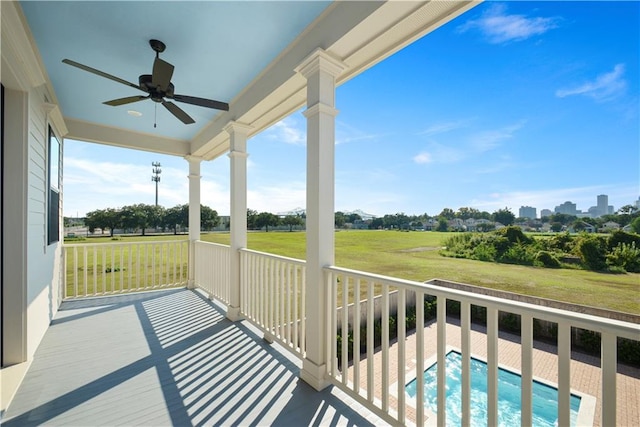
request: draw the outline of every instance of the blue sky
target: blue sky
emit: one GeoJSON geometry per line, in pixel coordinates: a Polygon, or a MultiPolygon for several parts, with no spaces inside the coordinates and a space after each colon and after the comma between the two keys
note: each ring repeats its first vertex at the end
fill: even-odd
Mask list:
{"type": "MultiPolygon", "coordinates": [[[[377,215],[397,213],[437,215],[443,208],[473,207],[491,212],[508,206],[515,214],[523,204],[549,210],[569,199],[584,211],[596,204],[597,194],[607,194],[615,208],[634,203],[640,195],[640,2],[634,2],[485,2],[336,89],[336,107],[340,110],[336,126],[336,210],[349,211],[358,209],[377,215]]],[[[188,165],[184,159],[66,140],[64,159],[64,215],[81,216],[92,210],[138,203],[154,203],[155,188],[151,178],[151,161],[163,163],[158,202],[166,208],[188,202],[188,165]]],[[[282,212],[305,206],[305,118],[299,111],[248,141],[248,207],[259,211],[282,212]]],[[[202,164],[202,202],[224,215],[229,213],[229,159],[225,156],[202,164]]]]}

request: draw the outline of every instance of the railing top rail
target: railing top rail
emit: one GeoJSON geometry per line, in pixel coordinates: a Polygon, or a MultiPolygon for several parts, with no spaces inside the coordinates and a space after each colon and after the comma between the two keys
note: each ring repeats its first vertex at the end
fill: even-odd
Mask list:
{"type": "Polygon", "coordinates": [[[536,318],[555,322],[568,322],[573,326],[595,331],[612,333],[618,336],[634,340],[640,340],[640,325],[615,319],[610,319],[592,315],[511,300],[456,289],[444,288],[434,285],[370,273],[334,266],[326,266],[325,271],[341,273],[382,284],[403,288],[416,292],[422,292],[428,295],[439,296],[454,300],[464,300],[476,305],[493,307],[503,311],[519,314],[529,314],[536,318]]]}
{"type": "Polygon", "coordinates": [[[298,259],[277,255],[244,248],[241,249],[239,249],[239,252],[257,255],[264,257],[278,260],[283,261],[297,265],[305,266],[307,261],[298,259]]]}
{"type": "Polygon", "coordinates": [[[204,245],[213,246],[221,248],[230,249],[230,246],[228,245],[217,243],[204,241],[202,240],[198,240],[194,242],[197,245],[204,245]]]}
{"type": "Polygon", "coordinates": [[[83,243],[63,244],[63,248],[84,247],[91,246],[89,247],[98,246],[123,246],[135,244],[136,245],[151,245],[155,244],[176,243],[184,243],[190,241],[187,239],[180,240],[169,240],[147,241],[132,241],[126,242],[118,241],[112,242],[90,243],[83,243]]]}

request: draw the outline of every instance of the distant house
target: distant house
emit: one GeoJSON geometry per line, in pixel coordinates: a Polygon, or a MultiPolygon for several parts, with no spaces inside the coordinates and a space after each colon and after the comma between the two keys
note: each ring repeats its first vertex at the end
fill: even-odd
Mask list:
{"type": "Polygon", "coordinates": [[[569,228],[569,232],[581,232],[594,233],[596,232],[596,228],[592,225],[583,221],[580,221],[575,224],[569,228]]]}
{"type": "Polygon", "coordinates": [[[611,231],[620,229],[620,224],[617,223],[612,221],[607,221],[609,222],[604,223],[602,227],[602,230],[605,231],[611,231]]]}

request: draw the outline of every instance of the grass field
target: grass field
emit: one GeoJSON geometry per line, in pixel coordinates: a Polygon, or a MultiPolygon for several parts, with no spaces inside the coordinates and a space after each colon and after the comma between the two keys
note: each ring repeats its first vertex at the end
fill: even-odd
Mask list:
{"type": "MultiPolygon", "coordinates": [[[[424,281],[436,278],[590,306],[636,314],[640,313],[640,274],[609,274],[570,269],[553,269],[492,263],[443,257],[438,252],[449,233],[425,232],[372,231],[354,231],[336,231],[336,265],[343,267],[411,280],[424,281]]],[[[248,237],[248,248],[300,259],[305,257],[305,234],[301,232],[249,232],[248,237]]],[[[202,234],[202,240],[225,244],[229,243],[229,233],[202,234]]],[[[122,241],[133,239],[156,240],[183,239],[187,236],[125,237],[122,241]]],[[[111,241],[107,238],[92,239],[88,242],[111,241]]]]}

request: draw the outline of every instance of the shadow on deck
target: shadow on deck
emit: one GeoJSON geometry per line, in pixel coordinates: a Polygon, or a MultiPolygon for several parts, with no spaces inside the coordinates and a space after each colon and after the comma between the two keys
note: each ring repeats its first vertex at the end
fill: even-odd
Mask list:
{"type": "Polygon", "coordinates": [[[35,354],[34,360],[3,420],[4,426],[53,425],[167,425],[182,426],[223,425],[380,425],[382,421],[336,389],[330,388],[318,393],[298,378],[301,362],[286,351],[264,341],[257,330],[245,322],[230,323],[219,308],[196,291],[180,289],[64,302],[35,354]]]}

